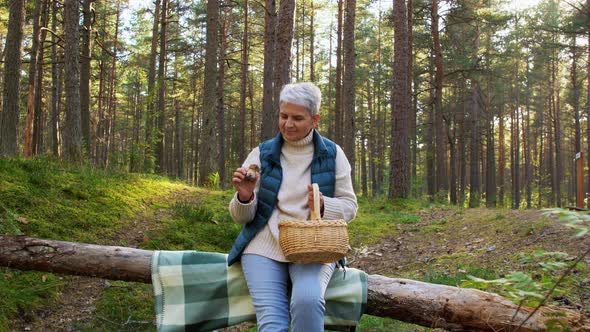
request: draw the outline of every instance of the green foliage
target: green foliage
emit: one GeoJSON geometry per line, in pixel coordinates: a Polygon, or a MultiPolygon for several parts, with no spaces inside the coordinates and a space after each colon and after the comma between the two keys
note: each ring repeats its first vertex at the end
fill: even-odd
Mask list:
{"type": "Polygon", "coordinates": [[[575,235],[577,237],[581,237],[587,235],[590,230],[590,214],[587,212],[583,212],[571,211],[563,209],[557,208],[551,209],[543,209],[545,215],[558,215],[561,221],[565,222],[567,226],[577,231],[575,235]]]}
{"type": "Polygon", "coordinates": [[[568,266],[568,262],[574,259],[567,254],[560,252],[547,252],[539,250],[527,255],[520,253],[519,260],[524,271],[515,271],[510,273],[502,278],[488,280],[471,275],[469,276],[469,280],[462,284],[463,287],[473,287],[490,291],[503,295],[511,299],[515,302],[529,306],[535,306],[540,305],[550,290],[553,296],[559,296],[565,292],[564,285],[556,285],[561,274],[565,271],[568,266]],[[526,271],[532,271],[533,273],[526,273],[526,271]]]}
{"type": "Polygon", "coordinates": [[[423,281],[436,284],[440,284],[459,287],[466,281],[469,279],[469,276],[475,276],[481,278],[497,278],[498,276],[497,272],[489,269],[473,265],[464,266],[459,264],[454,272],[448,271],[438,271],[432,268],[427,271],[423,278],[423,281]]]}
{"type": "Polygon", "coordinates": [[[207,176],[207,188],[214,190],[219,190],[220,186],[220,176],[218,172],[214,172],[216,173],[212,173],[207,176]]]}

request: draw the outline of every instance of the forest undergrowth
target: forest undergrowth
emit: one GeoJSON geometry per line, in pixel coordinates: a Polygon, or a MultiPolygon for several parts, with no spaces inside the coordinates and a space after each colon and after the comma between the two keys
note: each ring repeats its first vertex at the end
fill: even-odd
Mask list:
{"type": "MultiPolygon", "coordinates": [[[[527,287],[512,287],[507,284],[485,284],[474,278],[501,280],[520,277],[522,282],[539,288],[531,289],[523,303],[534,306],[539,297],[590,244],[587,237],[573,237],[573,232],[554,216],[545,216],[538,210],[467,209],[417,200],[393,200],[359,197],[359,214],[349,227],[353,249],[349,264],[373,274],[408,278],[449,285],[482,288],[508,296],[517,301],[527,287]],[[547,269],[547,264],[556,268],[547,269]]],[[[197,188],[157,176],[99,171],[91,167],[74,167],[43,159],[25,160],[0,160],[0,234],[17,234],[50,239],[136,247],[154,250],[197,250],[227,252],[241,227],[231,221],[226,207],[234,192],[197,188]]],[[[151,285],[12,270],[0,267],[0,330],[135,331],[155,330],[151,285]]],[[[549,304],[581,311],[590,316],[590,258],[586,257],[568,276],[548,299],[549,304]]],[[[429,329],[392,320],[364,315],[359,331],[423,331],[429,329]]],[[[237,330],[255,329],[246,323],[237,330]]]]}

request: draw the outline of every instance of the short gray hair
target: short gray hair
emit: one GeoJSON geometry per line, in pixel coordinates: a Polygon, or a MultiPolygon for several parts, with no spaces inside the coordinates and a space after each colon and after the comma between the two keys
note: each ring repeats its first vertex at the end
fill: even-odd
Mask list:
{"type": "Polygon", "coordinates": [[[305,107],[308,112],[312,117],[319,113],[321,102],[321,91],[316,85],[310,82],[298,83],[288,84],[283,87],[280,94],[279,105],[286,102],[298,105],[305,107]]]}

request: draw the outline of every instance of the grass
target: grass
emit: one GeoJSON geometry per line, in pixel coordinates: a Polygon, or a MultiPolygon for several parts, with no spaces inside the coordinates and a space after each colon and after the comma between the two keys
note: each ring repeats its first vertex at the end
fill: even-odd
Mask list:
{"type": "Polygon", "coordinates": [[[359,208],[356,219],[349,224],[349,233],[351,240],[351,246],[357,247],[374,244],[380,242],[384,237],[395,233],[397,224],[413,224],[419,221],[417,212],[429,204],[413,200],[406,200],[400,199],[391,201],[384,198],[369,199],[365,197],[358,197],[359,208]]]}
{"type": "Polygon", "coordinates": [[[147,241],[141,246],[146,249],[159,250],[194,250],[224,252],[228,252],[231,248],[232,243],[239,233],[241,226],[233,222],[226,209],[220,209],[215,203],[220,204],[226,196],[224,192],[210,192],[197,203],[180,202],[173,205],[174,216],[164,222],[163,228],[147,233],[147,241]]]}

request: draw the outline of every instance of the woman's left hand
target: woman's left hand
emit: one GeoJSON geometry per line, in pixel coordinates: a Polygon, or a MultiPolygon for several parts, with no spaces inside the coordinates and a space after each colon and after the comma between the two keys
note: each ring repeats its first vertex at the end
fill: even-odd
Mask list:
{"type": "MultiPolygon", "coordinates": [[[[308,184],[307,188],[308,190],[308,205],[313,212],[314,206],[314,199],[313,188],[311,184],[308,184]]],[[[321,216],[321,211],[323,211],[324,207],[324,202],[323,195],[320,191],[319,193],[320,203],[320,214],[321,216]]]]}

